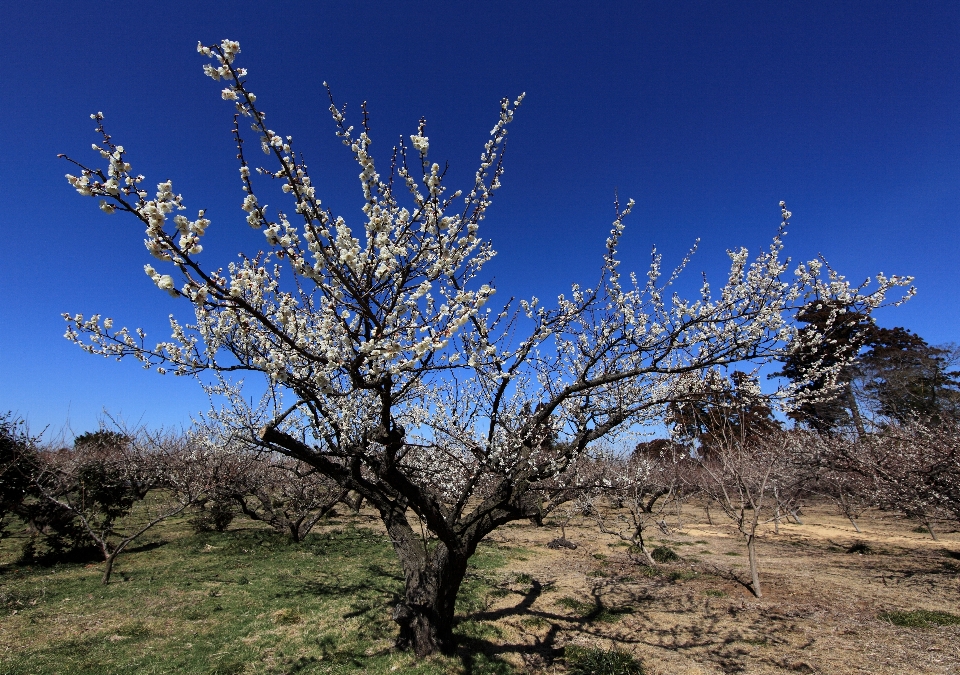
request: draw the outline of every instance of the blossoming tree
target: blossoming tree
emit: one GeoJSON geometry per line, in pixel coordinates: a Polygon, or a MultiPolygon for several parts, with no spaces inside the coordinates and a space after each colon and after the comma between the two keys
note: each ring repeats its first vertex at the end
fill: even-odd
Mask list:
{"type": "Polygon", "coordinates": [[[905,279],[878,277],[876,288],[854,287],[816,261],[790,270],[780,253],[789,211],[770,248],[751,261],[745,249],[730,252],[731,272],[717,293],[705,281],[696,300],[683,300],[670,289],[677,273],[661,274],[661,258],[655,251],[645,279],[620,276],[617,248],[632,202],[617,210],[597,285],[577,287],[548,308],[535,299],[487,310],[495,289],[477,279],[495,251],[477,232],[501,180],[507,128],[523,98],[504,100],[472,183],[465,192],[448,190],[442,168],[428,160],[430,145],[422,119],[416,133],[396,148],[386,173],[375,164],[365,109],[359,134],[331,99],[330,110],[338,135],[359,165],[364,219],[353,225],[325,208],[291,137],[271,130],[235,59],[240,45],[229,40],[197,50],[212,61],[204,71],[226,85],[221,96],[236,107],[234,128],[247,224],[263,233],[265,250],[217,271],[201,263],[201,241],[211,224],[202,210],[191,220],[170,181],[161,182],[152,197],[129,163],[127,151],[104,131],[102,114],[95,114],[103,169],[76,162],[80,175],[67,177],[80,194],[99,198],[102,211],[127,213],[146,227],[146,249],[159,261],[144,268],[156,287],[192,305],[195,318],[189,325],[171,318],[173,340],[150,346],[142,331],[115,330],[110,319],[67,314],[68,337],[93,354],[140,359],[145,366],[182,375],[214,374],[233,406],[218,419],[256,444],[307,463],[368,501],[379,513],[404,570],[406,589],[393,614],[399,626],[398,644],[422,655],[452,649],[454,602],[470,557],[483,537],[506,522],[537,516],[558,481],[596,441],[658,415],[684,379],[709,367],[781,356],[797,334],[790,317],[813,296],[839,300],[868,312],[905,279]],[[260,408],[245,406],[229,377],[250,372],[264,374],[269,392],[260,408]],[[249,121],[271,166],[254,167],[245,152],[241,121],[249,121]],[[291,198],[290,211],[269,212],[261,199],[272,184],[291,198]]]}

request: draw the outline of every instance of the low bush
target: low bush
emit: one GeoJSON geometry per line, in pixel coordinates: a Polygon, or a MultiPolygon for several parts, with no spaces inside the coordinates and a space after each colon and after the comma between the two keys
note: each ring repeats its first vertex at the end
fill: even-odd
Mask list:
{"type": "Polygon", "coordinates": [[[194,508],[194,511],[189,521],[195,533],[214,532],[225,532],[236,517],[236,510],[231,501],[217,499],[198,503],[194,508]]]}
{"type": "Polygon", "coordinates": [[[568,668],[568,672],[572,675],[644,675],[645,672],[640,662],[630,654],[619,650],[607,650],[595,648],[586,648],[574,646],[565,647],[564,655],[568,668]]]}
{"type": "Polygon", "coordinates": [[[667,546],[658,546],[651,551],[651,555],[656,562],[661,563],[677,562],[680,558],[677,553],[667,546]]]}

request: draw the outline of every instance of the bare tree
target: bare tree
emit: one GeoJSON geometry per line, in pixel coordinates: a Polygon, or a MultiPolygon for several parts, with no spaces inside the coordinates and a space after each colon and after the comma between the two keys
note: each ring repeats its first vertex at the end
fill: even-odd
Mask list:
{"type": "Polygon", "coordinates": [[[794,459],[795,469],[806,477],[806,487],[811,493],[828,499],[834,502],[839,513],[848,519],[857,533],[861,532],[857,521],[865,510],[876,503],[871,484],[864,473],[849,470],[849,466],[843,468],[845,463],[835,461],[847,452],[845,446],[857,442],[842,435],[826,436],[814,433],[798,434],[798,451],[794,459]]]}
{"type": "Polygon", "coordinates": [[[295,153],[293,139],[270,129],[246,82],[247,71],[234,65],[240,45],[229,40],[198,50],[214,61],[204,68],[212,78],[227,81],[221,95],[236,106],[235,131],[247,224],[263,232],[270,253],[243,257],[224,271],[200,263],[201,239],[211,224],[202,210],[195,219],[166,216],[185,207],[169,181],[160,183],[152,199],[130,166],[126,150],[105,133],[101,114],[95,114],[104,169],[78,163],[80,174],[67,179],[80,194],[98,197],[105,213],[126,212],[147,228],[146,247],[171,274],[144,268],[157,287],[193,306],[195,321],[189,326],[171,318],[174,340],[150,346],[141,331],[115,330],[111,319],[67,315],[69,336],[92,353],[134,358],[162,372],[215,374],[231,404],[220,413],[219,422],[256,443],[309,465],[367,501],[379,512],[404,570],[405,591],[393,614],[399,626],[398,644],[421,655],[453,649],[454,602],[471,556],[484,537],[508,521],[538,517],[549,482],[566,473],[593,443],[635,424],[657,419],[684,380],[712,366],[782,357],[797,333],[792,316],[810,297],[839,298],[867,313],[907,279],[879,277],[876,291],[852,286],[817,261],[792,267],[780,257],[789,212],[781,202],[782,224],[770,248],[751,261],[745,249],[732,250],[730,274],[717,293],[705,281],[696,300],[681,299],[670,287],[687,262],[665,275],[655,250],[643,281],[621,278],[617,250],[632,203],[617,205],[598,284],[588,288],[577,285],[548,309],[535,298],[486,310],[495,289],[476,280],[494,250],[477,232],[502,178],[506,129],[523,97],[503,101],[472,186],[448,194],[440,164],[430,162],[425,122],[394,150],[388,169],[382,175],[370,153],[371,134],[365,109],[359,134],[332,100],[330,109],[338,135],[359,165],[365,221],[354,228],[322,206],[302,155],[295,153]],[[230,385],[231,374],[263,373],[268,389],[262,406],[252,406],[230,385]],[[239,121],[250,122],[272,166],[249,165],[239,121]],[[293,198],[293,211],[269,218],[264,201],[271,184],[293,198]],[[425,547],[421,523],[434,543],[425,547]]]}
{"type": "Polygon", "coordinates": [[[734,524],[745,542],[748,551],[751,579],[751,589],[756,597],[762,597],[756,544],[759,526],[773,519],[771,512],[780,505],[775,494],[775,486],[781,477],[789,474],[789,454],[792,436],[782,432],[743,443],[731,438],[727,442],[715,444],[713,455],[700,461],[699,486],[704,493],[717,503],[722,511],[734,524]]]}
{"type": "Polygon", "coordinates": [[[347,490],[312,467],[296,460],[280,456],[250,461],[245,484],[237,486],[234,496],[244,514],[255,520],[265,522],[277,531],[288,534],[295,543],[301,541],[323,517],[331,513],[336,505],[347,497],[347,490]]]}
{"type": "Polygon", "coordinates": [[[647,545],[646,534],[651,524],[658,524],[662,532],[666,530],[666,518],[669,507],[688,493],[690,481],[684,479],[683,474],[693,462],[683,447],[675,443],[663,444],[659,453],[647,452],[645,446],[638,446],[638,450],[626,457],[611,457],[606,463],[605,482],[608,486],[604,494],[612,508],[604,508],[599,505],[592,511],[601,532],[613,535],[631,544],[634,549],[643,555],[647,565],[657,566],[647,545]]]}
{"type": "Polygon", "coordinates": [[[225,531],[238,513],[237,496],[247,490],[251,482],[250,474],[256,469],[251,459],[256,456],[231,447],[213,443],[203,429],[192,429],[189,435],[190,452],[182,468],[191,474],[193,484],[199,486],[198,494],[192,505],[193,514],[190,521],[196,531],[225,531]]]}
{"type": "Polygon", "coordinates": [[[135,540],[157,524],[183,511],[197,496],[189,474],[181,470],[186,455],[183,438],[172,435],[151,435],[142,430],[133,433],[101,431],[78,437],[73,448],[44,453],[42,469],[37,476],[37,486],[42,497],[77,519],[87,534],[101,551],[105,564],[101,583],[109,583],[116,558],[135,540]],[[152,494],[165,488],[163,497],[152,494]]]}
{"type": "Polygon", "coordinates": [[[960,424],[948,420],[932,428],[916,422],[888,426],[879,433],[855,440],[841,437],[827,438],[811,438],[808,442],[815,445],[826,463],[849,482],[859,484],[866,498],[879,508],[897,511],[917,520],[927,528],[932,538],[937,539],[932,520],[939,518],[960,521],[960,424]]]}

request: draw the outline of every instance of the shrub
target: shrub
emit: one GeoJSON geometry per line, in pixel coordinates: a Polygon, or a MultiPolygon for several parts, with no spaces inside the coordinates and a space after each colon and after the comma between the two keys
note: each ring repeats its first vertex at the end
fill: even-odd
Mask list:
{"type": "Polygon", "coordinates": [[[23,504],[34,493],[33,482],[37,469],[37,456],[32,440],[24,430],[22,421],[13,417],[11,413],[0,415],[0,538],[6,536],[6,528],[9,516],[13,514],[21,515],[23,504]]]}
{"type": "Polygon", "coordinates": [[[236,510],[231,502],[225,500],[215,499],[198,504],[189,522],[196,533],[201,533],[214,531],[219,532],[225,532],[236,516],[236,510]]]}
{"type": "Polygon", "coordinates": [[[858,541],[849,547],[846,551],[849,554],[853,554],[857,553],[862,554],[868,554],[873,553],[873,550],[867,543],[858,541]]]}
{"type": "Polygon", "coordinates": [[[567,646],[564,653],[568,668],[568,672],[572,675],[644,675],[644,670],[641,663],[631,655],[619,650],[606,650],[595,648],[587,648],[572,646],[567,646]]]}
{"type": "Polygon", "coordinates": [[[680,558],[675,551],[666,546],[659,546],[652,550],[651,555],[656,562],[661,563],[677,562],[680,558]]]}

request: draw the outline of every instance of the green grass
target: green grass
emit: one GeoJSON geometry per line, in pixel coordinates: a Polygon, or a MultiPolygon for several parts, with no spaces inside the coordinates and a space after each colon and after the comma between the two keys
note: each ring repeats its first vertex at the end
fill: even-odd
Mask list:
{"type": "Polygon", "coordinates": [[[634,613],[634,609],[628,606],[609,608],[597,603],[584,602],[571,597],[562,597],[556,601],[558,605],[573,611],[576,619],[588,623],[613,623],[619,621],[623,615],[634,613]]]}
{"type": "Polygon", "coordinates": [[[565,648],[564,655],[570,675],[644,675],[644,670],[640,662],[626,652],[615,650],[592,649],[575,646],[569,646],[565,648]]]}
{"type": "MultiPolygon", "coordinates": [[[[492,571],[503,565],[509,556],[494,545],[482,544],[473,559],[457,602],[459,639],[470,646],[468,657],[432,657],[418,665],[411,655],[390,649],[397,634],[390,607],[402,592],[403,578],[389,541],[372,531],[351,527],[311,536],[298,545],[273,532],[248,526],[223,533],[192,534],[183,521],[163,525],[118,560],[112,583],[100,585],[100,565],[67,564],[41,567],[0,566],[0,672],[5,675],[198,673],[208,675],[307,673],[506,673],[513,672],[507,663],[483,653],[484,641],[499,637],[496,625],[472,619],[469,615],[488,607],[497,585],[492,571]],[[153,550],[136,550],[151,542],[153,550]]],[[[16,559],[16,542],[5,540],[0,549],[0,561],[16,559]]]]}
{"type": "Polygon", "coordinates": [[[523,573],[517,573],[515,578],[516,583],[526,585],[531,585],[533,582],[533,578],[529,574],[523,573]]]}
{"type": "Polygon", "coordinates": [[[879,615],[880,619],[901,627],[925,628],[935,625],[945,626],[950,625],[960,625],[960,616],[940,611],[915,610],[913,611],[896,611],[886,612],[879,615]]]}

